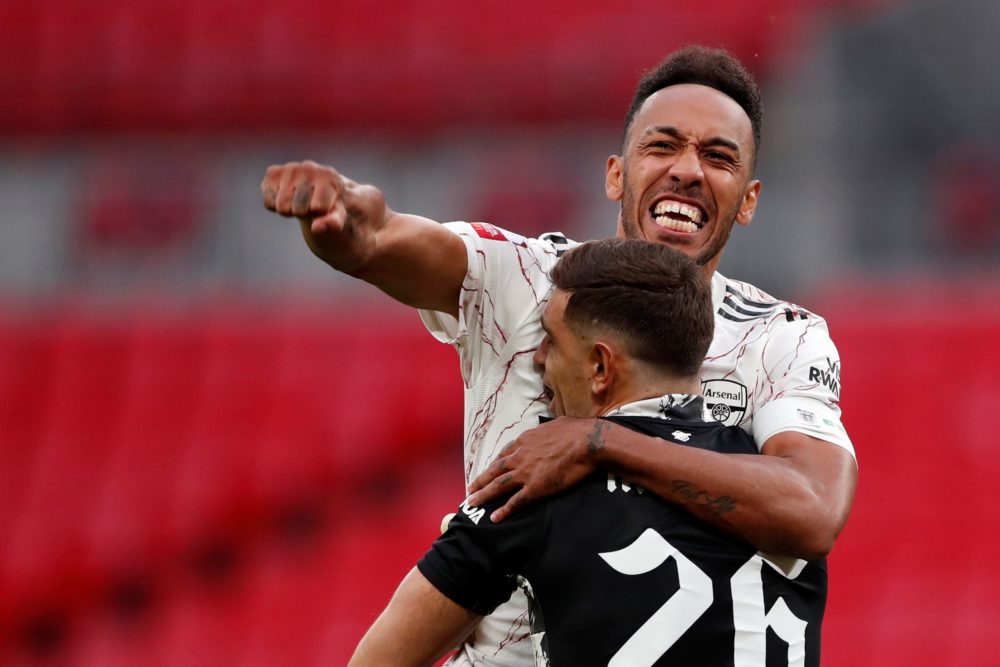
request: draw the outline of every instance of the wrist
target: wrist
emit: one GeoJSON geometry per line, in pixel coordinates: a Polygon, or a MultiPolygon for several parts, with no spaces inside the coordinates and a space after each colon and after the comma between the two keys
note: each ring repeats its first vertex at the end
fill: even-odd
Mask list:
{"type": "Polygon", "coordinates": [[[605,438],[605,434],[612,424],[606,420],[598,418],[594,418],[585,420],[586,427],[585,431],[584,450],[586,459],[596,467],[602,462],[606,454],[607,446],[607,442],[605,438]]]}

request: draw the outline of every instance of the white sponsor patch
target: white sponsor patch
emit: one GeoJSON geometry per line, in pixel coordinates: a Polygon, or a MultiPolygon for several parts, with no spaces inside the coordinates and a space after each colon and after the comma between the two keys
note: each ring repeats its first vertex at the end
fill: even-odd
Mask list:
{"type": "Polygon", "coordinates": [[[466,498],[460,505],[460,509],[464,515],[466,515],[476,526],[485,514],[484,509],[471,506],[466,498]]]}

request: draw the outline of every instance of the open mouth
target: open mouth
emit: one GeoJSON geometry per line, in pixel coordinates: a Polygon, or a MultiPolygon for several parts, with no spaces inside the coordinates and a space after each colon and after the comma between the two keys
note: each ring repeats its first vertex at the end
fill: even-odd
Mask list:
{"type": "Polygon", "coordinates": [[[697,206],[670,199],[663,199],[653,205],[650,210],[654,223],[665,229],[678,232],[693,233],[702,228],[706,216],[702,210],[697,206]]]}

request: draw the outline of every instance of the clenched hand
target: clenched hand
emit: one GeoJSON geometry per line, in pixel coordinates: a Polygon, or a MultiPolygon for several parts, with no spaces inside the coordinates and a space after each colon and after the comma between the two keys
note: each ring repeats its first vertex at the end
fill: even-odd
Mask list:
{"type": "Polygon", "coordinates": [[[389,213],[381,192],[373,187],[358,184],[343,176],[333,168],[309,161],[270,166],[261,184],[264,207],[283,216],[298,218],[303,236],[313,253],[335,268],[348,273],[362,266],[375,249],[375,234],[384,224],[389,213]]]}

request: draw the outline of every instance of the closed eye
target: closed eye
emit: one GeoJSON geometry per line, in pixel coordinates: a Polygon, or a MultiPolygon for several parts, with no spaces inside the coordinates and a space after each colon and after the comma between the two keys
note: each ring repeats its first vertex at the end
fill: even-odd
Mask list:
{"type": "Polygon", "coordinates": [[[728,154],[715,151],[711,151],[706,154],[706,158],[714,162],[723,163],[729,165],[737,164],[737,160],[732,156],[728,154]]]}

